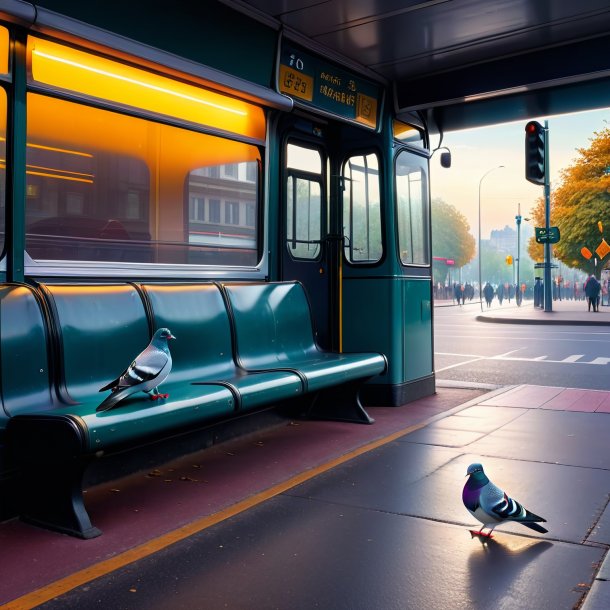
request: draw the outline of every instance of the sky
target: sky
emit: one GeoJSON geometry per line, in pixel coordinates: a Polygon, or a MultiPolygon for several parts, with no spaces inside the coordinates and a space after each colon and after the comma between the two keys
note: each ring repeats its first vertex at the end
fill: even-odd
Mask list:
{"type": "MultiPolygon", "coordinates": [[[[481,198],[481,239],[489,239],[491,229],[502,229],[505,225],[516,228],[515,217],[520,203],[522,218],[527,218],[539,197],[544,196],[543,187],[527,182],[524,177],[525,153],[525,126],[528,120],[513,123],[507,123],[491,127],[445,133],[442,145],[448,147],[452,154],[452,166],[448,169],[440,167],[440,154],[436,153],[431,160],[431,196],[454,206],[465,215],[470,225],[471,232],[477,239],[478,229],[479,185],[481,198]]],[[[578,148],[588,148],[595,132],[610,126],[610,108],[600,110],[548,117],[549,131],[551,191],[554,183],[558,183],[561,170],[571,165],[578,158],[578,148]]],[[[544,125],[545,117],[531,117],[544,125]]]]}

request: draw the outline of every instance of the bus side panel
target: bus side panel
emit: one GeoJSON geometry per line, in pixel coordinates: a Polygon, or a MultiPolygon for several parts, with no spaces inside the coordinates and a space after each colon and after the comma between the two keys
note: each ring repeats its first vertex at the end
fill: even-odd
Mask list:
{"type": "Polygon", "coordinates": [[[398,406],[434,393],[434,381],[432,337],[431,282],[429,278],[396,278],[364,278],[344,281],[343,300],[343,351],[379,351],[386,355],[389,363],[387,372],[370,380],[363,393],[364,402],[369,405],[388,406],[398,406]]]}
{"type": "Polygon", "coordinates": [[[115,0],[102,2],[75,2],[71,0],[39,0],[36,4],[50,10],[194,61],[240,77],[266,87],[273,87],[274,60],[278,37],[274,30],[228,7],[220,2],[193,2],[189,0],[174,0],[170,3],[157,0],[131,0],[127,2],[115,0]]]}

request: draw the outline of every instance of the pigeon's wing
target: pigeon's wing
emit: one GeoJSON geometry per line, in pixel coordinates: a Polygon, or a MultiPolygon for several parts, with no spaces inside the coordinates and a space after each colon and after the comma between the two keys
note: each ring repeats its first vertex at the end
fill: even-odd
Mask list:
{"type": "Polygon", "coordinates": [[[479,503],[482,510],[496,520],[500,521],[504,518],[497,513],[496,509],[502,502],[505,496],[504,492],[490,481],[481,489],[479,500],[479,503]]]}
{"type": "Polygon", "coordinates": [[[528,510],[521,504],[509,496],[491,482],[486,489],[486,493],[482,494],[481,503],[482,508],[489,514],[500,520],[510,520],[524,523],[529,522],[544,522],[546,520],[528,510]]]}
{"type": "Polygon", "coordinates": [[[168,362],[168,356],[165,352],[149,346],[135,359],[119,379],[118,388],[131,387],[151,381],[157,378],[168,362]]]}

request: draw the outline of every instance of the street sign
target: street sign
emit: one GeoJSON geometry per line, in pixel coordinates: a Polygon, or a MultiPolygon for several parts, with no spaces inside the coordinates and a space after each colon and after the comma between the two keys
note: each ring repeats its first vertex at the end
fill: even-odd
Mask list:
{"type": "Polygon", "coordinates": [[[558,265],[553,263],[550,263],[548,266],[547,263],[541,262],[539,263],[535,263],[534,266],[536,269],[545,268],[558,268],[558,265]]]}
{"type": "Polygon", "coordinates": [[[549,227],[548,234],[546,228],[542,227],[543,228],[537,227],[535,229],[535,238],[537,243],[555,243],[559,242],[560,238],[560,232],[558,227],[554,226],[555,227],[549,227]]]}

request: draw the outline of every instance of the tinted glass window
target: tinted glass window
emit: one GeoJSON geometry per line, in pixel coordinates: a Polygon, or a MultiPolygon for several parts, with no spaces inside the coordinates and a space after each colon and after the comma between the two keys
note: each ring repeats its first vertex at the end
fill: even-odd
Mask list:
{"type": "Polygon", "coordinates": [[[322,157],[318,150],[289,143],[287,150],[286,212],[285,217],[286,225],[287,247],[291,257],[299,259],[315,259],[320,255],[323,226],[322,187],[322,157]]]}
{"type": "MultiPolygon", "coordinates": [[[[36,94],[28,94],[26,249],[34,260],[81,261],[171,264],[255,265],[258,260],[255,226],[246,224],[245,205],[257,206],[259,150],[254,146],[36,94]]],[[[256,209],[249,217],[257,217],[256,209]]]]}
{"type": "Polygon", "coordinates": [[[408,152],[404,151],[398,155],[396,162],[396,198],[399,246],[400,261],[404,264],[429,264],[429,216],[428,181],[424,161],[420,158],[408,152]]]}
{"type": "Polygon", "coordinates": [[[343,170],[343,233],[345,238],[344,247],[346,260],[353,263],[368,263],[378,261],[382,255],[382,243],[379,170],[378,160],[376,154],[353,156],[345,164],[343,170]]]}

